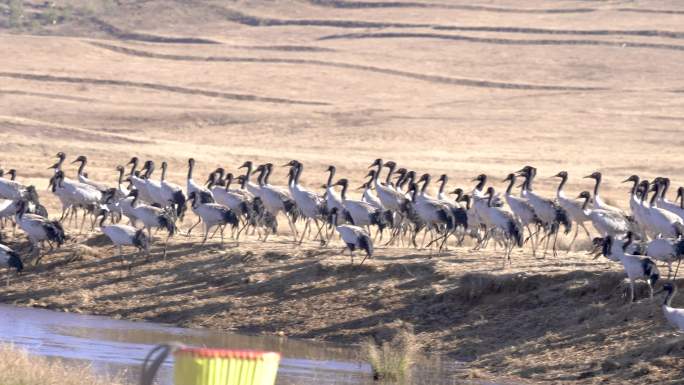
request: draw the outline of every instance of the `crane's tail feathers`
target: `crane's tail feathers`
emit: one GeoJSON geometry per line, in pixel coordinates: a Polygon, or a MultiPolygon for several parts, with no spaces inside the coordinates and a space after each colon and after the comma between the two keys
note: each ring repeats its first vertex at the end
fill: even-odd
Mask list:
{"type": "Polygon", "coordinates": [[[508,228],[509,233],[512,237],[518,247],[522,247],[524,238],[522,229],[516,221],[511,220],[508,224],[509,230],[508,228]]]}
{"type": "Polygon", "coordinates": [[[373,244],[371,238],[367,235],[366,234],[362,234],[359,239],[359,247],[364,250],[369,258],[373,256],[373,244]]]}
{"type": "Polygon", "coordinates": [[[138,249],[143,250],[147,250],[149,246],[149,240],[144,230],[140,229],[136,231],[136,232],[133,239],[133,245],[137,247],[138,249]]]}
{"type": "Polygon", "coordinates": [[[173,236],[175,233],[176,229],[175,222],[173,218],[173,215],[169,213],[165,213],[158,217],[159,226],[157,227],[165,229],[168,231],[169,236],[173,236]]]}
{"type": "Polygon", "coordinates": [[[225,210],[223,213],[223,218],[224,222],[231,225],[231,227],[236,228],[239,224],[239,220],[238,218],[232,210],[225,210]]]}
{"type": "Polygon", "coordinates": [[[453,208],[452,209],[452,214],[455,220],[456,226],[461,226],[465,229],[467,230],[468,228],[468,222],[467,213],[465,209],[461,207],[455,207],[453,208]]]}
{"type": "Polygon", "coordinates": [[[8,254],[9,254],[8,265],[10,267],[15,268],[17,272],[21,272],[23,270],[24,266],[19,254],[13,251],[9,251],[8,254]]]}
{"type": "Polygon", "coordinates": [[[652,286],[657,282],[660,276],[659,270],[655,263],[650,258],[646,258],[642,260],[642,267],[645,275],[652,286]]]}
{"type": "Polygon", "coordinates": [[[55,242],[60,246],[66,241],[64,230],[60,222],[58,221],[50,221],[46,223],[45,230],[49,240],[55,242]]]}
{"type": "Polygon", "coordinates": [[[564,226],[564,233],[567,234],[572,230],[572,222],[567,213],[564,209],[559,206],[555,206],[556,212],[556,221],[564,226]]]}
{"type": "Polygon", "coordinates": [[[187,208],[186,198],[181,189],[173,192],[172,198],[175,209],[176,217],[182,219],[187,208]]]}

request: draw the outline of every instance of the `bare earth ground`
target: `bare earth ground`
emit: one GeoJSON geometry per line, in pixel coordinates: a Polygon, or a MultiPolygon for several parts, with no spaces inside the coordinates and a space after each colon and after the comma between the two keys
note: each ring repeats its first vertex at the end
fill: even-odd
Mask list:
{"type": "MultiPolygon", "coordinates": [[[[16,1],[0,1],[0,168],[18,168],[21,182],[36,184],[53,214],[57,203],[45,190],[51,157],[58,151],[89,156],[88,172],[93,179],[114,182],[113,168],[134,156],[170,162],[171,179],[182,182],[188,156],[198,159],[197,180],[219,164],[232,171],[245,159],[283,163],[295,157],[306,164],[302,183],[314,187],[323,182],[325,166],[336,163],[339,174],[360,181],[369,162],[380,156],[422,172],[449,173],[452,186],[471,187],[470,177],[486,171],[499,189],[504,175],[530,162],[540,169],[539,190],[550,194],[555,182],[546,177],[568,169],[572,194],[592,186],[579,177],[599,168],[605,175],[604,195],[625,206],[627,188],[618,182],[634,172],[648,178],[663,174],[683,183],[682,159],[684,6],[672,1],[437,1],[433,2],[259,1],[153,1],[58,1],[52,10],[37,2],[22,2],[18,19],[16,1]]],[[[463,247],[429,259],[427,251],[379,247],[376,258],[354,269],[337,246],[325,250],[312,243],[296,249],[285,235],[265,244],[250,238],[238,245],[198,247],[197,238],[175,237],[167,260],[138,261],[127,275],[107,243],[94,235],[82,235],[0,292],[2,302],[247,332],[262,332],[354,343],[399,320],[412,324],[424,349],[473,362],[472,366],[497,375],[553,383],[678,383],[682,377],[683,342],[666,326],[657,303],[645,300],[627,307],[620,267],[576,252],[540,260],[517,251],[511,267],[503,269],[500,254],[491,249],[474,253],[463,247]]],[[[283,171],[273,180],[283,184],[283,171]]],[[[26,248],[21,237],[15,247],[26,248]]]]}

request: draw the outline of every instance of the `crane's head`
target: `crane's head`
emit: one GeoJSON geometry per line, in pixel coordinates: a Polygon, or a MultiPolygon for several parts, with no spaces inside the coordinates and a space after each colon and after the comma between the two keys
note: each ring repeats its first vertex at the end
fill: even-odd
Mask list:
{"type": "Polygon", "coordinates": [[[335,172],[336,168],[334,165],[329,165],[326,169],[327,172],[335,172]]]}
{"type": "Polygon", "coordinates": [[[448,176],[445,174],[441,174],[438,180],[438,182],[442,182],[446,183],[448,180],[448,176]]]}
{"type": "Polygon", "coordinates": [[[601,179],[602,175],[600,172],[596,171],[591,174],[584,177],[585,178],[598,180],[601,179]]]}
{"type": "Polygon", "coordinates": [[[79,162],[83,163],[87,162],[87,157],[83,155],[79,155],[75,160],[71,162],[72,164],[75,163],[79,162]]]}
{"type": "Polygon", "coordinates": [[[287,163],[282,165],[282,167],[298,167],[299,163],[300,162],[296,160],[292,160],[287,163]]]}
{"type": "Polygon", "coordinates": [[[66,154],[63,152],[58,152],[56,155],[57,158],[61,160],[64,160],[66,158],[66,154]]]}
{"type": "Polygon", "coordinates": [[[633,182],[636,184],[638,184],[640,179],[639,176],[635,175],[632,175],[623,181],[621,182],[624,183],[629,182],[633,182]]]}
{"type": "Polygon", "coordinates": [[[422,182],[427,181],[430,177],[431,176],[427,173],[425,173],[422,175],[421,176],[417,182],[419,183],[422,182]]]}
{"type": "Polygon", "coordinates": [[[390,161],[385,162],[383,166],[391,169],[396,168],[396,162],[390,160],[390,161]]]}
{"type": "Polygon", "coordinates": [[[370,168],[377,167],[381,167],[383,166],[383,162],[381,158],[377,158],[369,167],[370,168]]]}
{"type": "Polygon", "coordinates": [[[485,197],[486,196],[492,197],[494,195],[495,191],[494,187],[493,186],[489,186],[486,191],[485,193],[485,197]]]}
{"type": "Polygon", "coordinates": [[[485,174],[480,174],[471,180],[471,181],[476,182],[481,182],[486,181],[487,177],[485,174]]]}
{"type": "Polygon", "coordinates": [[[564,179],[568,177],[568,175],[567,171],[560,171],[560,172],[553,176],[553,177],[562,178],[564,179]]]}
{"type": "Polygon", "coordinates": [[[333,185],[337,185],[345,187],[348,186],[348,180],[346,178],[342,178],[340,179],[333,185]]]}
{"type": "Polygon", "coordinates": [[[137,165],[139,161],[138,157],[135,156],[130,159],[130,161],[126,164],[129,165],[133,165],[137,166],[137,165]]]}
{"type": "Polygon", "coordinates": [[[501,182],[509,182],[515,183],[516,177],[517,176],[513,173],[509,173],[505,179],[501,182]]]}
{"type": "Polygon", "coordinates": [[[516,172],[516,174],[523,176],[527,176],[531,174],[533,169],[535,169],[531,166],[527,165],[525,166],[516,172]]]}
{"type": "Polygon", "coordinates": [[[253,165],[252,161],[246,161],[239,167],[238,167],[239,169],[244,168],[251,168],[253,165]]]}
{"type": "Polygon", "coordinates": [[[188,162],[189,167],[194,167],[195,163],[195,159],[194,158],[190,158],[189,157],[188,162]]]}

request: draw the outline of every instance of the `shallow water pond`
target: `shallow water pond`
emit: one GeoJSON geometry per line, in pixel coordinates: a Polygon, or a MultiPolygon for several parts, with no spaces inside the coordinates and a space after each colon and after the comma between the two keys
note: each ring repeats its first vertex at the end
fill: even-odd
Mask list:
{"type": "MultiPolygon", "coordinates": [[[[146,354],[157,344],[172,341],[180,342],[187,345],[241,349],[267,350],[280,352],[283,356],[278,374],[277,384],[373,384],[370,366],[359,359],[359,348],[272,336],[248,336],[204,329],[187,329],[152,323],[115,320],[104,317],[0,305],[0,342],[10,343],[25,348],[32,354],[70,360],[90,362],[94,371],[112,374],[123,372],[133,382],[137,381],[138,369],[146,354]]],[[[463,368],[457,363],[436,362],[432,364],[418,364],[413,378],[420,378],[420,384],[463,384],[454,375],[463,368]]],[[[159,384],[172,385],[172,363],[169,359],[158,374],[159,384]]],[[[481,384],[490,382],[474,382],[481,384]]]]}

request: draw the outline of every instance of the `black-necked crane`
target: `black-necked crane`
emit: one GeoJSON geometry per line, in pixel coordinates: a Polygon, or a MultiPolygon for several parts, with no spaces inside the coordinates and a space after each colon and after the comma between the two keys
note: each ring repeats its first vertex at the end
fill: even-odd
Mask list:
{"type": "Polygon", "coordinates": [[[370,179],[359,188],[363,189],[362,197],[362,201],[370,204],[377,209],[383,210],[385,209],[380,200],[374,192],[373,194],[373,182],[375,179],[376,170],[371,169],[366,176],[370,179]]]}
{"type": "Polygon", "coordinates": [[[55,155],[57,158],[57,162],[52,165],[53,166],[48,167],[48,169],[53,169],[55,173],[56,172],[62,170],[62,166],[66,158],[66,154],[63,152],[59,152],[55,155]]]}
{"type": "Polygon", "coordinates": [[[14,181],[16,180],[16,176],[17,174],[16,169],[9,169],[6,174],[10,176],[9,180],[14,181]]]}
{"type": "Polygon", "coordinates": [[[256,197],[260,197],[261,192],[260,187],[258,183],[253,183],[250,178],[253,173],[253,161],[245,161],[238,169],[246,168],[245,175],[245,179],[244,188],[250,193],[256,197]]]}
{"type": "Polygon", "coordinates": [[[322,236],[322,228],[317,219],[321,218],[326,206],[324,198],[318,194],[303,187],[299,181],[304,168],[303,164],[297,160],[293,160],[283,166],[290,166],[290,173],[288,183],[289,191],[302,215],[306,219],[304,228],[299,243],[301,244],[306,233],[310,228],[310,222],[313,221],[317,229],[317,236],[322,236]]]}
{"type": "Polygon", "coordinates": [[[29,213],[29,208],[28,201],[22,199],[18,201],[17,212],[15,216],[15,220],[20,229],[26,234],[31,244],[31,251],[37,253],[35,263],[37,265],[41,258],[40,245],[43,241],[54,242],[60,247],[66,240],[64,231],[59,221],[51,220],[38,215],[29,213]]]}
{"type": "Polygon", "coordinates": [[[561,179],[556,192],[556,198],[559,204],[565,211],[571,221],[575,223],[576,226],[574,235],[568,247],[568,253],[571,249],[578,236],[579,230],[581,227],[585,232],[588,238],[591,240],[591,236],[589,231],[584,224],[590,219],[583,209],[583,205],[582,202],[567,197],[564,191],[564,187],[568,179],[568,175],[567,171],[561,171],[553,176],[561,179]]]}
{"type": "Polygon", "coordinates": [[[659,196],[663,185],[654,181],[652,190],[654,193],[649,205],[646,208],[646,213],[650,227],[648,230],[654,235],[654,238],[663,237],[674,238],[682,235],[682,229],[684,229],[684,220],[677,215],[669,211],[656,206],[656,200],[659,196]]]}
{"type": "Polygon", "coordinates": [[[192,210],[201,218],[204,228],[204,236],[202,244],[206,243],[210,229],[219,225],[221,236],[221,244],[224,245],[224,236],[223,231],[226,225],[230,225],[234,231],[239,225],[239,220],[235,213],[227,207],[216,203],[206,203],[202,202],[197,191],[190,193],[188,200],[192,202],[192,210]]]}
{"type": "Polygon", "coordinates": [[[341,193],[340,193],[346,216],[347,221],[356,226],[368,228],[368,232],[370,235],[370,225],[376,225],[381,232],[387,224],[387,221],[382,210],[377,209],[370,204],[360,200],[348,199],[347,194],[349,181],[345,178],[341,178],[334,184],[337,186],[341,186],[341,193]]]}
{"type": "Polygon", "coordinates": [[[506,202],[515,217],[522,227],[527,229],[528,233],[528,238],[532,246],[533,256],[536,256],[536,246],[534,237],[535,233],[530,226],[535,226],[541,223],[530,203],[524,198],[513,195],[512,190],[516,181],[516,174],[511,173],[502,181],[509,183],[504,195],[506,202]]]}
{"type": "Polygon", "coordinates": [[[210,195],[213,200],[213,196],[210,190],[194,181],[193,176],[195,165],[195,158],[189,158],[188,161],[187,187],[186,191],[189,197],[192,192],[196,192],[200,195],[210,195]]]}
{"type": "Polygon", "coordinates": [[[162,189],[161,182],[151,178],[155,170],[155,163],[151,160],[147,160],[143,165],[142,170],[141,168],[142,178],[145,183],[145,187],[149,196],[151,200],[149,203],[157,205],[163,208],[169,207],[172,203],[165,200],[162,195],[162,189]]]}
{"type": "Polygon", "coordinates": [[[26,186],[12,179],[0,178],[0,199],[18,200],[26,197],[26,186]]]}
{"type": "Polygon", "coordinates": [[[11,269],[15,269],[16,273],[19,274],[23,271],[24,266],[19,254],[14,251],[9,247],[0,243],[0,266],[3,266],[7,268],[6,286],[9,286],[10,280],[10,273],[11,269]]]}
{"type": "Polygon", "coordinates": [[[330,213],[330,220],[329,224],[334,227],[344,242],[346,246],[343,250],[343,253],[346,249],[350,249],[351,262],[353,265],[354,251],[357,249],[361,249],[365,251],[366,255],[361,262],[360,265],[364,263],[367,258],[372,258],[373,254],[373,242],[368,233],[361,227],[347,224],[339,225],[335,225],[337,222],[338,210],[335,206],[330,213]]]}
{"type": "Polygon", "coordinates": [[[139,202],[139,196],[140,190],[135,189],[128,194],[133,198],[131,205],[134,211],[134,215],[147,231],[149,240],[152,241],[151,229],[156,228],[165,229],[168,233],[164,243],[163,256],[165,259],[168,239],[175,234],[176,227],[174,222],[173,213],[161,208],[152,206],[139,202]]]}
{"type": "Polygon", "coordinates": [[[101,212],[102,219],[100,221],[99,225],[101,230],[118,250],[118,254],[123,264],[124,260],[123,249],[124,246],[132,246],[136,248],[140,254],[144,253],[149,256],[149,238],[145,233],[144,229],[139,229],[129,225],[119,224],[104,225],[106,218],[106,212],[101,212]]]}
{"type": "Polygon", "coordinates": [[[650,292],[650,298],[653,298],[653,287],[660,276],[659,271],[655,263],[649,258],[642,257],[637,255],[628,254],[624,252],[624,249],[630,242],[623,243],[623,247],[613,248],[613,242],[624,242],[616,239],[611,236],[606,236],[604,243],[603,255],[615,254],[622,264],[627,275],[630,281],[630,303],[634,301],[634,285],[637,280],[644,280],[648,285],[650,292]]]}
{"type": "MultiPolygon", "coordinates": [[[[259,166],[255,171],[260,173],[258,180],[259,184],[259,195],[266,211],[267,211],[275,217],[281,212],[286,216],[289,226],[294,238],[297,243],[298,232],[294,224],[297,214],[297,207],[295,201],[290,195],[289,191],[278,186],[273,186],[268,183],[268,178],[272,170],[272,164],[267,163],[259,166]]],[[[265,241],[269,234],[267,233],[263,240],[265,241]]]]}
{"type": "Polygon", "coordinates": [[[684,239],[675,239],[657,238],[645,243],[644,255],[648,256],[653,259],[668,264],[668,279],[670,279],[672,272],[672,263],[676,261],[680,261],[684,255],[684,239]]]}
{"type": "Polygon", "coordinates": [[[127,165],[131,165],[130,173],[128,178],[134,188],[138,191],[137,195],[137,199],[144,202],[149,203],[153,203],[153,199],[150,197],[146,187],[146,183],[144,179],[140,177],[140,173],[137,172],[137,168],[139,164],[139,159],[135,156],[130,159],[127,165]]]}
{"type": "Polygon", "coordinates": [[[418,193],[418,186],[414,183],[409,190],[412,194],[412,203],[416,213],[422,222],[426,227],[426,231],[430,233],[431,238],[428,245],[433,243],[434,239],[433,231],[439,232],[443,232],[441,237],[437,237],[442,240],[439,248],[440,252],[444,247],[448,238],[448,234],[452,232],[456,229],[456,222],[449,206],[426,194],[426,190],[430,180],[429,174],[424,174],[418,181],[424,183],[418,193]]]}
{"type": "Polygon", "coordinates": [[[84,170],[86,166],[88,161],[87,157],[83,155],[79,155],[75,160],[70,163],[80,163],[77,173],[79,182],[85,184],[89,185],[102,192],[108,189],[108,186],[104,183],[95,182],[84,175],[84,170]]]}
{"type": "Polygon", "coordinates": [[[495,191],[493,187],[489,186],[485,194],[485,198],[487,199],[487,208],[489,211],[489,216],[495,229],[501,234],[505,250],[504,265],[507,258],[510,264],[510,257],[512,250],[515,246],[522,247],[523,245],[523,230],[520,224],[513,214],[498,207],[492,205],[492,200],[495,195],[495,191]]]}
{"type": "Polygon", "coordinates": [[[533,182],[536,175],[536,168],[530,166],[526,166],[517,173],[525,178],[520,195],[527,200],[533,208],[537,216],[546,230],[546,243],[544,251],[544,257],[548,249],[550,238],[554,237],[552,249],[554,257],[557,254],[556,242],[561,223],[564,226],[566,234],[570,232],[572,228],[572,223],[566,211],[554,200],[545,198],[537,194],[533,190],[533,182]]]}
{"type": "Polygon", "coordinates": [[[83,217],[80,228],[82,230],[88,212],[95,214],[99,213],[100,206],[102,202],[102,193],[92,186],[82,183],[65,179],[63,171],[58,171],[53,177],[53,191],[63,190],[70,198],[73,205],[84,209],[83,217]]]}
{"type": "MultiPolygon", "coordinates": [[[[406,197],[401,193],[396,190],[389,185],[381,183],[379,181],[380,174],[385,163],[381,159],[378,158],[368,167],[371,168],[377,167],[374,182],[374,186],[377,194],[384,208],[397,213],[401,213],[406,197]]],[[[392,169],[389,171],[393,171],[393,167],[392,169]]],[[[394,163],[392,162],[390,166],[394,163]]]]}
{"type": "Polygon", "coordinates": [[[604,237],[608,236],[621,237],[625,235],[631,230],[631,226],[624,216],[615,211],[598,209],[599,208],[589,209],[589,203],[592,195],[587,191],[583,191],[577,197],[585,200],[582,208],[585,213],[590,219],[595,229],[604,237]]]}
{"type": "Polygon", "coordinates": [[[672,307],[671,301],[677,293],[677,288],[674,283],[668,282],[663,285],[663,289],[659,292],[667,292],[665,299],[662,306],[664,316],[670,325],[675,328],[679,331],[684,331],[684,309],[680,308],[676,308],[672,307]]]}
{"type": "Polygon", "coordinates": [[[653,181],[661,186],[660,194],[656,198],[655,203],[656,207],[669,211],[683,219],[684,219],[684,209],[681,208],[679,204],[668,200],[666,195],[671,183],[670,179],[666,177],[658,177],[653,181]]]}
{"type": "Polygon", "coordinates": [[[593,204],[592,208],[595,208],[603,210],[614,211],[624,216],[626,215],[623,210],[614,206],[607,204],[600,196],[600,188],[602,181],[602,172],[596,171],[591,174],[584,177],[590,179],[594,179],[595,183],[593,193],[593,204]]]}
{"type": "Polygon", "coordinates": [[[168,181],[166,177],[168,165],[166,161],[162,161],[161,166],[161,177],[160,181],[161,187],[161,196],[163,200],[174,207],[176,218],[182,219],[186,210],[186,198],[182,189],[178,184],[168,181]]]}

